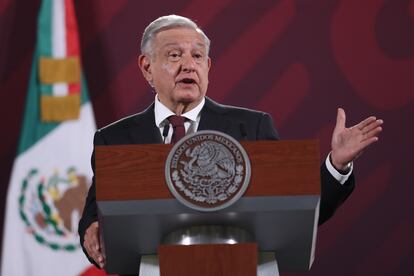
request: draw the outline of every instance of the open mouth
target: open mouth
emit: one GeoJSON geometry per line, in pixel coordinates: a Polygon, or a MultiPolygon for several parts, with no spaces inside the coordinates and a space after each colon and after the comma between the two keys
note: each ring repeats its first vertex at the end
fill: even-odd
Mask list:
{"type": "Polygon", "coordinates": [[[194,79],[190,78],[184,78],[180,80],[179,83],[190,84],[196,84],[196,81],[194,79]]]}

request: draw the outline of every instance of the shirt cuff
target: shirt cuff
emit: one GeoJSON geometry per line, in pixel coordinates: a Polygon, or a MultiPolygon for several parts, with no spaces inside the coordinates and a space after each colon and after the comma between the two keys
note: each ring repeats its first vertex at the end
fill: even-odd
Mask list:
{"type": "Polygon", "coordinates": [[[325,162],[327,169],[330,173],[336,180],[342,184],[343,184],[347,181],[349,177],[352,173],[353,169],[353,162],[350,162],[349,172],[345,175],[340,173],[332,164],[330,160],[330,156],[331,154],[330,152],[327,157],[325,162]]]}

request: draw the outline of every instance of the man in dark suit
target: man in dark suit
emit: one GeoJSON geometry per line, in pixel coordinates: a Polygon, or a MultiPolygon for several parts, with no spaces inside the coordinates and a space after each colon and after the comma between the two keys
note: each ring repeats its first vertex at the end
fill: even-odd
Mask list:
{"type": "MultiPolygon", "coordinates": [[[[208,75],[211,65],[209,54],[210,41],[201,29],[192,21],[187,18],[173,15],[158,18],[145,29],[141,44],[141,54],[138,62],[143,75],[155,92],[155,101],[143,112],[123,119],[97,131],[94,138],[94,145],[169,143],[175,139],[175,125],[170,122],[172,117],[180,116],[186,134],[200,130],[217,130],[228,134],[238,140],[275,140],[279,139],[270,116],[263,112],[218,104],[205,96],[208,84],[208,75]]],[[[377,136],[381,130],[382,120],[370,117],[350,128],[345,128],[345,111],[338,108],[337,122],[332,137],[332,151],[321,166],[321,199],[319,223],[322,223],[332,216],[336,209],[350,194],[354,187],[354,178],[352,172],[352,161],[359,156],[366,147],[378,140],[377,136]]],[[[79,229],[81,244],[90,261],[102,267],[105,261],[100,249],[98,234],[99,225],[97,219],[97,211],[95,193],[95,181],[89,191],[79,229]]],[[[92,155],[92,166],[94,170],[94,159],[92,155]]]]}

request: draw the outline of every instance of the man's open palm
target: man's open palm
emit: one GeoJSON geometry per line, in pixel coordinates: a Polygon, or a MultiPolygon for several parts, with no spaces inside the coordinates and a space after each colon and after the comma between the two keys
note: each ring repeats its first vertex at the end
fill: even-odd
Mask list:
{"type": "Polygon", "coordinates": [[[373,116],[367,118],[356,125],[349,128],[345,127],[346,119],[345,111],[341,108],[338,109],[336,124],[335,128],[333,132],[331,144],[332,150],[331,156],[333,165],[339,170],[345,170],[348,163],[353,161],[370,145],[378,140],[378,136],[382,129],[383,121],[373,116]]]}

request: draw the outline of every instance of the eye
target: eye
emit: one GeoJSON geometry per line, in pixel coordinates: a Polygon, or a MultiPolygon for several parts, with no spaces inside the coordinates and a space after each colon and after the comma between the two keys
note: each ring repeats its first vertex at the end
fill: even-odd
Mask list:
{"type": "Polygon", "coordinates": [[[202,61],[204,56],[202,55],[204,54],[199,53],[195,53],[194,52],[193,57],[197,62],[201,62],[202,61]]]}
{"type": "Polygon", "coordinates": [[[178,61],[181,57],[181,52],[177,51],[172,51],[168,53],[168,58],[173,61],[178,61]]]}

